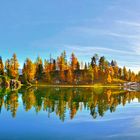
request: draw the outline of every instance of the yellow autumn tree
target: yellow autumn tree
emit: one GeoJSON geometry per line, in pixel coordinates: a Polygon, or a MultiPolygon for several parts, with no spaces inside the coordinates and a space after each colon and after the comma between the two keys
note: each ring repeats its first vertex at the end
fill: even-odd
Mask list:
{"type": "Polygon", "coordinates": [[[5,67],[7,76],[11,78],[16,79],[18,78],[19,74],[18,69],[19,71],[19,65],[16,54],[14,53],[11,59],[7,59],[5,63],[5,67]]]}
{"type": "Polygon", "coordinates": [[[107,82],[110,83],[112,82],[112,79],[109,73],[107,76],[107,82]]]}
{"type": "Polygon", "coordinates": [[[66,79],[68,83],[72,83],[73,79],[73,74],[71,69],[69,67],[67,74],[67,78],[66,79]]]}
{"type": "Polygon", "coordinates": [[[9,69],[10,73],[10,77],[16,79],[18,78],[19,74],[19,65],[16,54],[14,53],[10,61],[10,71],[9,69]]]}
{"type": "Polygon", "coordinates": [[[62,71],[66,70],[67,68],[67,63],[66,56],[66,52],[65,51],[61,53],[61,54],[57,59],[57,65],[59,70],[62,71]]]}
{"type": "Polygon", "coordinates": [[[30,81],[34,80],[35,76],[35,66],[33,62],[28,58],[27,58],[24,64],[22,71],[24,79],[26,82],[32,82],[30,81]]]}
{"type": "Polygon", "coordinates": [[[77,69],[77,66],[78,60],[74,53],[72,53],[71,56],[71,69],[73,70],[77,69]]]}

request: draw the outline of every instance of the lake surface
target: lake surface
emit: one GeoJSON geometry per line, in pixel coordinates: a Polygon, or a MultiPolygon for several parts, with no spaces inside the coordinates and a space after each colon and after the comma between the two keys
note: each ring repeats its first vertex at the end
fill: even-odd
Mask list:
{"type": "Polygon", "coordinates": [[[126,89],[112,88],[114,89],[106,88],[49,88],[41,87],[39,88],[35,87],[27,89],[23,88],[17,91],[7,91],[3,89],[0,92],[0,140],[66,140],[119,140],[139,140],[140,138],[140,91],[130,91],[126,89]]]}

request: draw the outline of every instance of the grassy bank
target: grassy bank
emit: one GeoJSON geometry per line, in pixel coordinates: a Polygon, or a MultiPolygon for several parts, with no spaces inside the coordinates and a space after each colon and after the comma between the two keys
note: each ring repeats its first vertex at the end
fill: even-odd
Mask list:
{"type": "Polygon", "coordinates": [[[77,85],[79,84],[75,85],[67,84],[68,85],[64,84],[66,85],[62,84],[57,85],[59,84],[32,84],[31,86],[45,87],[113,87],[111,88],[116,87],[123,87],[123,85],[115,84],[100,84],[86,85],[77,85]]]}
{"type": "Polygon", "coordinates": [[[113,79],[112,83],[104,83],[101,81],[93,82],[93,84],[67,84],[69,83],[62,84],[64,83],[60,84],[62,83],[59,84],[47,83],[43,81],[38,81],[37,83],[33,83],[28,86],[32,86],[47,87],[113,87],[111,88],[116,87],[123,87],[123,84],[127,81],[125,81],[118,79],[113,79]]]}

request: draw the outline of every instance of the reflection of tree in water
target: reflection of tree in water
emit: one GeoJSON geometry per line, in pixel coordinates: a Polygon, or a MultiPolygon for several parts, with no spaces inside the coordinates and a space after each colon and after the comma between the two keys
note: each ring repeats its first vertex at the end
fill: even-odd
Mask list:
{"type": "Polygon", "coordinates": [[[8,91],[4,88],[2,89],[0,89],[0,113],[1,113],[3,105],[4,105],[4,98],[7,93],[8,95],[8,91]]]}
{"type": "Polygon", "coordinates": [[[24,94],[22,94],[22,99],[24,107],[26,111],[30,110],[32,107],[36,105],[36,98],[34,93],[34,89],[27,89],[29,90],[25,90],[24,94]]]}
{"type": "Polygon", "coordinates": [[[16,91],[11,91],[10,93],[6,95],[5,102],[5,107],[7,110],[8,112],[10,110],[12,114],[13,117],[16,117],[16,113],[18,108],[18,92],[16,91]]]}
{"type": "MultiPolygon", "coordinates": [[[[29,111],[30,109],[34,108],[37,113],[41,111],[42,110],[48,112],[48,117],[50,117],[51,113],[55,113],[58,117],[59,116],[60,120],[64,121],[66,118],[66,111],[69,111],[69,116],[72,120],[74,118],[78,110],[84,110],[82,109],[90,110],[90,114],[94,119],[100,116],[103,117],[106,111],[115,112],[118,105],[121,104],[124,106],[128,103],[129,103],[136,98],[140,101],[140,92],[131,92],[114,89],[94,89],[86,88],[88,89],[82,88],[37,88],[39,89],[32,88],[28,88],[30,89],[20,91],[20,92],[22,96],[22,100],[24,107],[25,111],[29,111]]],[[[5,95],[1,93],[0,96],[0,111],[2,107],[4,104],[6,109],[11,111],[12,112],[12,116],[15,117],[18,106],[18,91],[13,91],[5,95]]]]}

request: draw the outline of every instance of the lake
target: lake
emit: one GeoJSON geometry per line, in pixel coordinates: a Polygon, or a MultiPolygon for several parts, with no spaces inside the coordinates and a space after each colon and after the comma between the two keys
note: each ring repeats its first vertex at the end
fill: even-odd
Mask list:
{"type": "Polygon", "coordinates": [[[31,88],[22,88],[17,91],[11,91],[3,89],[0,90],[0,140],[66,140],[119,140],[136,140],[140,140],[140,92],[136,90],[132,90],[119,88],[102,88],[104,87],[96,88],[61,88],[33,87],[31,88]]]}

